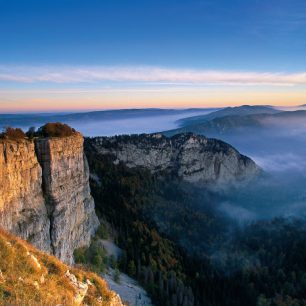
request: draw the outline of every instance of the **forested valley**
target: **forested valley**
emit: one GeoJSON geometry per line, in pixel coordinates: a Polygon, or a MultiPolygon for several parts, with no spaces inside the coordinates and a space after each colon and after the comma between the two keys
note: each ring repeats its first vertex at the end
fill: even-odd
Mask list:
{"type": "Polygon", "coordinates": [[[127,167],[121,163],[115,165],[111,156],[101,156],[91,149],[89,142],[84,142],[91,172],[96,176],[91,181],[91,189],[96,203],[98,214],[109,223],[116,234],[116,242],[124,251],[119,262],[119,269],[137,279],[149,293],[156,305],[182,306],[197,305],[226,305],[230,306],[245,305],[263,306],[306,305],[306,263],[303,259],[306,249],[306,229],[302,221],[296,218],[277,218],[262,220],[255,220],[242,224],[226,216],[215,208],[222,195],[216,191],[181,182],[173,177],[153,175],[145,169],[127,167]]]}

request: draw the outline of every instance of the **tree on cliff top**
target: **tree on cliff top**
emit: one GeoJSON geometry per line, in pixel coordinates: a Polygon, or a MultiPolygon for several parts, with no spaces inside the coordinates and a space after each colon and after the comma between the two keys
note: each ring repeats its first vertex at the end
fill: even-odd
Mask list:
{"type": "Polygon", "coordinates": [[[64,137],[73,135],[77,133],[75,129],[71,128],[69,125],[58,122],[54,123],[48,123],[41,127],[38,131],[38,136],[49,137],[64,137]]]}
{"type": "Polygon", "coordinates": [[[7,127],[1,134],[0,132],[0,138],[9,139],[13,139],[15,140],[20,139],[24,139],[26,136],[22,129],[18,128],[7,127]]]}

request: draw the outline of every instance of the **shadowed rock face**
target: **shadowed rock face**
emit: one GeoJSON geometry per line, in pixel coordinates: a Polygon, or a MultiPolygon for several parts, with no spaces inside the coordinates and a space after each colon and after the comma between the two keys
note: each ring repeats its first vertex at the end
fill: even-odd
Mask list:
{"type": "Polygon", "coordinates": [[[159,134],[152,134],[148,135],[140,135],[108,137],[99,137],[87,139],[88,145],[102,155],[113,155],[114,163],[123,162],[129,167],[143,167],[148,169],[153,173],[168,173],[186,181],[193,182],[218,183],[226,183],[250,177],[257,175],[260,171],[259,167],[249,158],[240,154],[238,151],[228,144],[221,141],[191,134],[180,134],[169,138],[159,134]]]}
{"type": "Polygon", "coordinates": [[[79,133],[69,137],[37,139],[35,142],[26,140],[11,141],[3,140],[0,144],[0,225],[4,228],[21,237],[28,240],[42,250],[52,253],[65,262],[69,263],[73,261],[72,253],[75,248],[89,244],[90,239],[99,223],[94,210],[94,203],[90,194],[89,181],[89,172],[86,159],[83,150],[83,137],[79,133]]]}

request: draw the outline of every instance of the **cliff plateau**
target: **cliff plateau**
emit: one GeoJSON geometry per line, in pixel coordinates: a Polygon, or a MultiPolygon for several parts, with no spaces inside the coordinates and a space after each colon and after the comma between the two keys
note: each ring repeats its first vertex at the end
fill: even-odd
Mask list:
{"type": "Polygon", "coordinates": [[[238,151],[228,144],[219,140],[207,138],[205,137],[188,133],[186,134],[179,134],[172,137],[168,137],[158,134],[123,136],[90,138],[86,140],[86,145],[90,146],[89,150],[95,150],[98,154],[111,156],[115,164],[122,162],[129,167],[140,167],[148,169],[153,173],[166,173],[174,176],[189,182],[220,183],[227,183],[254,176],[260,172],[260,168],[249,158],[239,153],[238,151]]]}

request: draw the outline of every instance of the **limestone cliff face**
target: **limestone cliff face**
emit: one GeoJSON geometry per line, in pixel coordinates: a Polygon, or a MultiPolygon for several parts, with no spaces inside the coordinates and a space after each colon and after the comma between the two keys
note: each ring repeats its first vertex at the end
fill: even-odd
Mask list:
{"type": "Polygon", "coordinates": [[[213,183],[217,182],[224,183],[235,181],[256,175],[260,172],[259,167],[249,158],[242,155],[230,145],[219,140],[211,139],[205,137],[192,134],[180,134],[169,138],[159,134],[145,135],[120,136],[110,137],[99,137],[88,139],[88,144],[100,154],[113,156],[115,163],[123,162],[129,167],[143,167],[148,169],[153,173],[168,173],[189,182],[198,182],[213,183]]]}
{"type": "Polygon", "coordinates": [[[72,250],[78,247],[88,245],[91,237],[94,233],[99,223],[94,211],[94,201],[90,194],[89,181],[89,171],[86,159],[83,150],[83,137],[79,133],[69,137],[40,139],[36,141],[36,148],[39,160],[43,170],[43,188],[46,200],[46,204],[51,220],[51,245],[56,256],[67,262],[71,262],[72,250]]]}
{"type": "Polygon", "coordinates": [[[33,142],[26,140],[11,141],[9,140],[0,140],[0,226],[31,242],[42,250],[51,252],[49,230],[50,224],[41,187],[42,181],[42,170],[38,162],[33,142]]]}
{"type": "Polygon", "coordinates": [[[39,139],[34,142],[27,140],[19,140],[15,141],[5,140],[0,140],[0,226],[21,237],[28,240],[40,249],[53,254],[67,263],[71,263],[73,259],[72,255],[75,248],[89,244],[90,238],[98,225],[98,220],[95,214],[93,200],[91,196],[88,182],[89,172],[83,149],[83,138],[79,133],[68,137],[39,139]]]}

